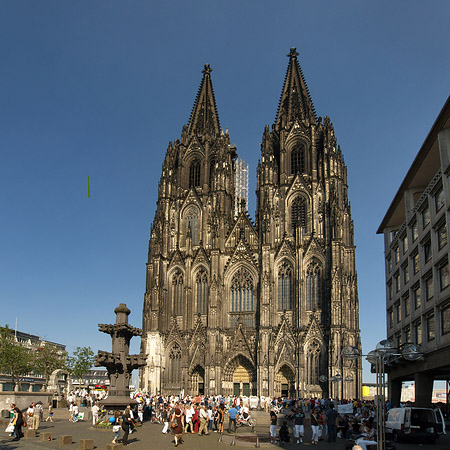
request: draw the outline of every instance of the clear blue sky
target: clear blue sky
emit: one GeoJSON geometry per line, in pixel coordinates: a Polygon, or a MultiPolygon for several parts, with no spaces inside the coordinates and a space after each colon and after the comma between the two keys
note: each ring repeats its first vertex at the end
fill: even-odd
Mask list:
{"type": "MultiPolygon", "coordinates": [[[[145,269],[150,225],[154,217],[161,166],[169,140],[177,139],[190,114],[205,63],[210,63],[221,125],[227,127],[241,157],[250,163],[250,213],[254,217],[256,169],[264,125],[273,123],[286,70],[288,49],[295,45],[318,116],[330,115],[348,167],[349,193],[355,225],[359,287],[361,333],[364,353],[370,351],[385,334],[385,302],[383,238],[375,234],[382,217],[450,91],[450,62],[448,40],[449,1],[286,1],[118,1],[4,0],[0,2],[0,217],[0,324],[14,325],[17,316],[20,329],[67,345],[70,352],[77,346],[91,346],[94,350],[110,348],[109,336],[97,332],[97,323],[114,321],[113,307],[125,301],[132,311],[129,322],[140,327],[145,281],[145,269]],[[90,178],[91,198],[86,195],[88,174],[90,178]]],[[[373,380],[365,366],[364,380],[373,380]]]]}

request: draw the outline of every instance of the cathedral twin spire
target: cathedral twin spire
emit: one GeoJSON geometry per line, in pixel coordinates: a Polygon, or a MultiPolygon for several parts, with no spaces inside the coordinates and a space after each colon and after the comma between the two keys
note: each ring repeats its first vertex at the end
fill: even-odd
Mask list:
{"type": "MultiPolygon", "coordinates": [[[[288,55],[289,61],[275,122],[277,128],[283,127],[297,120],[305,122],[308,124],[316,124],[317,120],[314,106],[301,68],[297,58],[299,54],[294,46],[288,55]]],[[[198,136],[210,135],[212,137],[218,136],[220,132],[220,124],[211,78],[212,69],[209,64],[205,64],[203,71],[203,76],[188,124],[188,133],[191,137],[195,134],[198,136]]]]}
{"type": "Polygon", "coordinates": [[[195,134],[198,136],[210,135],[212,137],[218,136],[220,132],[220,125],[215,98],[210,74],[213,69],[211,68],[209,64],[205,64],[202,72],[203,76],[201,83],[192,111],[188,126],[189,137],[195,134]]]}

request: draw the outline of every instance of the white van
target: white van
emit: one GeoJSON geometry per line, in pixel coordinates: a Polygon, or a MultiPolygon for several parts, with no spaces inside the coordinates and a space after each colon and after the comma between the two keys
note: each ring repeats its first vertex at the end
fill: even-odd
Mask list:
{"type": "Polygon", "coordinates": [[[404,437],[415,438],[421,438],[429,442],[434,443],[440,434],[445,434],[445,424],[443,416],[440,409],[436,409],[415,407],[407,407],[403,408],[393,408],[389,410],[386,420],[386,433],[391,433],[395,442],[404,437]]]}

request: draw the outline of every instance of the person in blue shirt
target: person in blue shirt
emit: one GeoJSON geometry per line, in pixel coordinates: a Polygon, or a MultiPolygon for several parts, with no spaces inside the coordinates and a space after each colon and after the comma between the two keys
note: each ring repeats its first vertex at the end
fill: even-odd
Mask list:
{"type": "Polygon", "coordinates": [[[235,433],[237,429],[236,424],[236,418],[238,413],[237,409],[233,406],[228,410],[229,420],[228,432],[231,433],[231,425],[233,424],[234,431],[235,433]]]}

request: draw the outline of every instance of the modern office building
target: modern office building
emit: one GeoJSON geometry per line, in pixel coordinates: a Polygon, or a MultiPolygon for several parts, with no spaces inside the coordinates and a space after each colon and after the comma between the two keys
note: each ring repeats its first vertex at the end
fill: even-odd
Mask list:
{"type": "Polygon", "coordinates": [[[399,404],[402,381],[414,380],[416,405],[430,405],[434,380],[448,380],[450,376],[450,302],[449,247],[448,240],[450,217],[450,101],[449,97],[401,184],[377,232],[384,234],[385,249],[387,312],[387,335],[399,348],[406,343],[419,344],[424,354],[423,359],[413,362],[399,362],[388,367],[390,394],[393,404],[399,404]]]}

